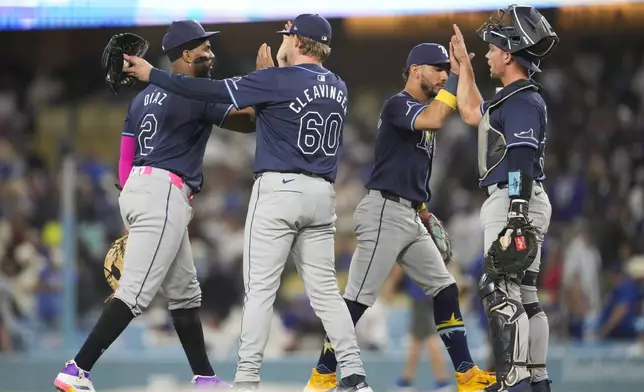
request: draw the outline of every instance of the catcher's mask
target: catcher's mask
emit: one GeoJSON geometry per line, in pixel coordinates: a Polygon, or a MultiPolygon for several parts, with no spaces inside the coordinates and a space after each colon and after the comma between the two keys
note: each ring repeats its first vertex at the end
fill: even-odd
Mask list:
{"type": "Polygon", "coordinates": [[[558,45],[559,39],[548,21],[532,6],[512,5],[505,9],[500,9],[493,15],[477,30],[477,34],[486,42],[498,47],[511,54],[516,61],[531,72],[541,72],[539,65],[540,61],[550,55],[558,45]]]}

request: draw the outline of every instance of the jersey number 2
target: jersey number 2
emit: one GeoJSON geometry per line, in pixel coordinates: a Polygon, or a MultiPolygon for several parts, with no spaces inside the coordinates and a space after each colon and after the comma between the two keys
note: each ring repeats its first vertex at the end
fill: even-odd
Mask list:
{"type": "Polygon", "coordinates": [[[141,123],[138,138],[139,149],[142,156],[146,156],[152,151],[154,147],[149,144],[157,131],[158,123],[156,118],[154,114],[147,114],[143,119],[141,123]]]}
{"type": "Polygon", "coordinates": [[[313,111],[309,111],[301,117],[298,137],[298,146],[304,155],[313,155],[321,149],[326,156],[335,156],[339,147],[343,121],[342,116],[336,112],[331,113],[325,120],[320,113],[313,111]]]}

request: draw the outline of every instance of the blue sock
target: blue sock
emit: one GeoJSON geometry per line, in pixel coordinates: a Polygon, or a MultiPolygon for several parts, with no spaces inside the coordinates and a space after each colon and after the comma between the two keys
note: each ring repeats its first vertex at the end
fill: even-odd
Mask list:
{"type": "Polygon", "coordinates": [[[445,346],[453,363],[454,368],[456,372],[464,372],[472,368],[474,364],[468,347],[465,327],[460,310],[458,295],[458,289],[455,283],[440,291],[434,298],[434,317],[437,331],[445,346]]]}
{"type": "MultiPolygon", "coordinates": [[[[327,336],[325,337],[324,344],[316,369],[320,374],[327,374],[336,372],[337,362],[334,350],[327,336]]],[[[354,325],[355,326],[364,313],[368,308],[367,306],[354,301],[344,299],[347,305],[354,325]]]]}
{"type": "Polygon", "coordinates": [[[400,388],[404,388],[412,386],[412,384],[410,381],[403,379],[405,378],[401,378],[397,380],[396,386],[400,388]]]}
{"type": "Polygon", "coordinates": [[[437,389],[445,387],[451,384],[447,381],[437,381],[435,387],[437,389]]]}

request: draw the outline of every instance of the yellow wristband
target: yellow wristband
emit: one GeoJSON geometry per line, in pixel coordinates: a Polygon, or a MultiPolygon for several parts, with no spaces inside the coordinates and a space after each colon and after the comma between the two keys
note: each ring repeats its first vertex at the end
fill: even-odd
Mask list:
{"type": "Polygon", "coordinates": [[[426,207],[425,203],[423,203],[418,207],[418,211],[422,211],[426,209],[426,207]]]}
{"type": "Polygon", "coordinates": [[[456,109],[457,103],[456,96],[446,90],[442,89],[441,89],[437,95],[435,99],[443,103],[444,103],[454,110],[456,109]]]}

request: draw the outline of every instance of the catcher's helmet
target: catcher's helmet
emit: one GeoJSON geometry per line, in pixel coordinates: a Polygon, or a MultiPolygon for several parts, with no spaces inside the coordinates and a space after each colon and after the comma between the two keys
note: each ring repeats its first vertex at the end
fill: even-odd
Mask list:
{"type": "Polygon", "coordinates": [[[559,38],[545,17],[532,6],[518,5],[512,5],[505,9],[499,9],[496,15],[491,16],[476,32],[483,40],[512,54],[516,61],[529,70],[540,73],[539,64],[540,60],[545,58],[551,54],[559,43],[559,38]]]}

